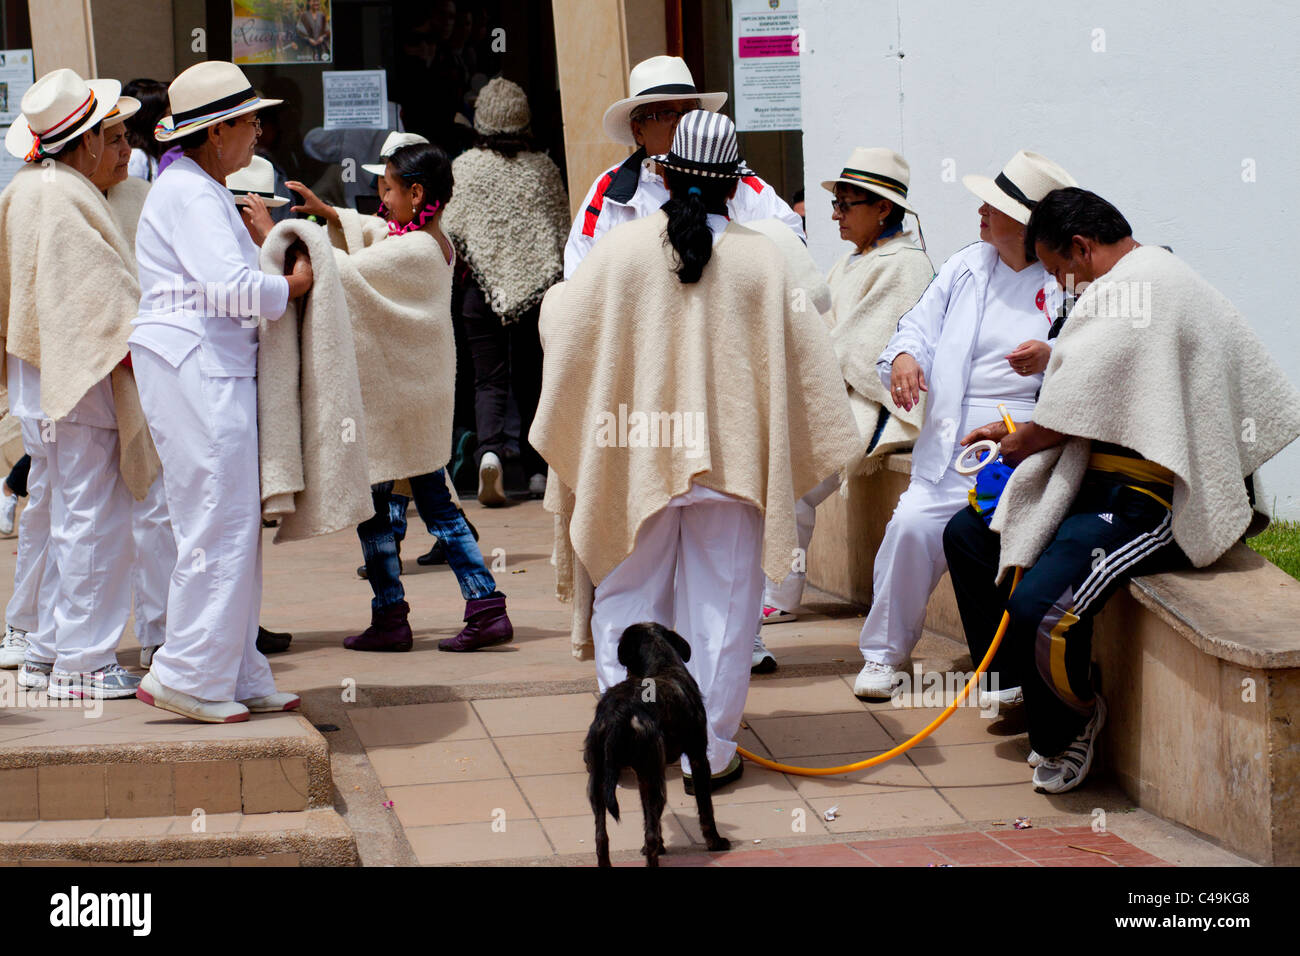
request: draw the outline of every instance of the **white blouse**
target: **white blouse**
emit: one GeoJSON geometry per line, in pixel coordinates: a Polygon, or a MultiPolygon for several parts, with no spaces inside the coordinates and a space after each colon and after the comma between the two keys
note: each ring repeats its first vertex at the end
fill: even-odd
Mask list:
{"type": "Polygon", "coordinates": [[[251,377],[257,374],[258,318],[277,319],[288,305],[288,279],[258,271],[259,250],[247,230],[229,191],[184,155],[168,166],[167,175],[159,177],[146,199],[137,230],[136,249],[142,293],[140,308],[129,343],[149,348],[176,368],[193,350],[199,349],[200,369],[209,376],[251,377]]]}

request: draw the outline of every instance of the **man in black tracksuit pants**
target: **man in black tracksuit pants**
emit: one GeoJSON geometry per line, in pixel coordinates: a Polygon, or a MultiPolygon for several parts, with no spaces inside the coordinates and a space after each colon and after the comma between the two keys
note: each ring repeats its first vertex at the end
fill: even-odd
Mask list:
{"type": "MultiPolygon", "coordinates": [[[[1091,679],[1091,640],[1094,618],[1117,588],[1131,577],[1191,566],[1172,532],[1173,473],[1129,449],[1094,441],[1089,467],[1079,492],[1055,536],[1009,597],[1011,574],[996,587],[1001,539],[971,507],[958,512],[944,530],[944,550],[973,661],[979,662],[990,647],[1005,609],[1011,616],[1007,632],[989,671],[1004,688],[1020,686],[1023,692],[1037,789],[1061,793],[1080,784],[1091,766],[1094,744],[1105,718],[1105,703],[1093,690],[1091,679]]],[[[1094,244],[1091,275],[1073,274],[1087,282],[1106,272],[1137,244],[1120,212],[1093,196],[1101,205],[1084,206],[1087,233],[1094,244]]],[[[963,446],[988,437],[1000,441],[1003,460],[1014,466],[1032,454],[1070,437],[1027,421],[1010,435],[1002,424],[985,426],[963,439],[963,446]]],[[[1044,216],[1065,212],[1047,197],[1027,228],[1027,249],[1035,249],[1034,238],[1052,229],[1044,216]]],[[[1062,258],[1040,244],[1036,250],[1050,272],[1063,268],[1062,258]]],[[[1080,226],[1079,208],[1069,210],[1072,227],[1080,226]]]]}

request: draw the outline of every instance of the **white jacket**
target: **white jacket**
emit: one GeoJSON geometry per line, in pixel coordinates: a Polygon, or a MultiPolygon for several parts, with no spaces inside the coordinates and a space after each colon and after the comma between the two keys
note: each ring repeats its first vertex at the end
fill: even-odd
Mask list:
{"type": "MultiPolygon", "coordinates": [[[[597,240],[615,226],[646,216],[659,210],[670,197],[662,179],[654,170],[654,163],[645,157],[643,150],[638,150],[625,161],[602,174],[588,192],[570,231],[564,254],[564,280],[569,279],[597,240]]],[[[800,239],[806,241],[801,217],[790,208],[770,185],[756,175],[743,178],[728,206],[728,216],[732,221],[742,223],[771,218],[778,218],[791,228],[800,239]]]]}
{"type": "MultiPolygon", "coordinates": [[[[899,354],[909,353],[923,370],[928,390],[925,422],[913,450],[912,474],[937,484],[954,460],[963,405],[970,390],[970,376],[973,354],[983,316],[988,283],[998,257],[996,247],[980,240],[958,251],[947,260],[914,307],[901,317],[898,328],[876,365],[885,389],[890,390],[892,363],[899,354]]],[[[1041,264],[1028,267],[1041,271],[1044,284],[1050,288],[1042,309],[1025,309],[1027,325],[1045,314],[1055,316],[1060,306],[1060,291],[1041,264]]],[[[1042,339],[1047,339],[1044,325],[1042,339]]]]}

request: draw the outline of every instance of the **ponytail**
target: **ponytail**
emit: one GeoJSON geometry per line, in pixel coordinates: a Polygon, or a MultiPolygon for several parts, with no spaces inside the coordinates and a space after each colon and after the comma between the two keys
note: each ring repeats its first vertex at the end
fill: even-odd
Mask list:
{"type": "Polygon", "coordinates": [[[671,198],[662,208],[668,217],[666,240],[674,249],[678,262],[675,272],[682,284],[697,283],[712,256],[713,238],[707,222],[708,213],[726,215],[726,204],[737,182],[734,178],[702,177],[666,169],[664,174],[671,198]]]}

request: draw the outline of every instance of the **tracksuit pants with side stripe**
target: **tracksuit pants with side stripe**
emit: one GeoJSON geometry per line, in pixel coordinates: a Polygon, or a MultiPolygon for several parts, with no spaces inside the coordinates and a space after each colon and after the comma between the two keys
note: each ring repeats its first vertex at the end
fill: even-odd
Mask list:
{"type": "Polygon", "coordinates": [[[1188,560],[1173,539],[1170,510],[1153,497],[1097,472],[1090,471],[1058,532],[1009,598],[1011,573],[999,588],[994,585],[1000,550],[1000,536],[989,529],[982,518],[967,506],[952,518],[944,531],[944,548],[972,659],[978,664],[990,646],[1005,609],[1010,615],[1009,629],[989,670],[998,674],[998,687],[1022,686],[1031,747],[1046,758],[1058,755],[1081,733],[1096,707],[1090,667],[1093,620],[1113,592],[1131,577],[1188,567],[1188,560]]]}

